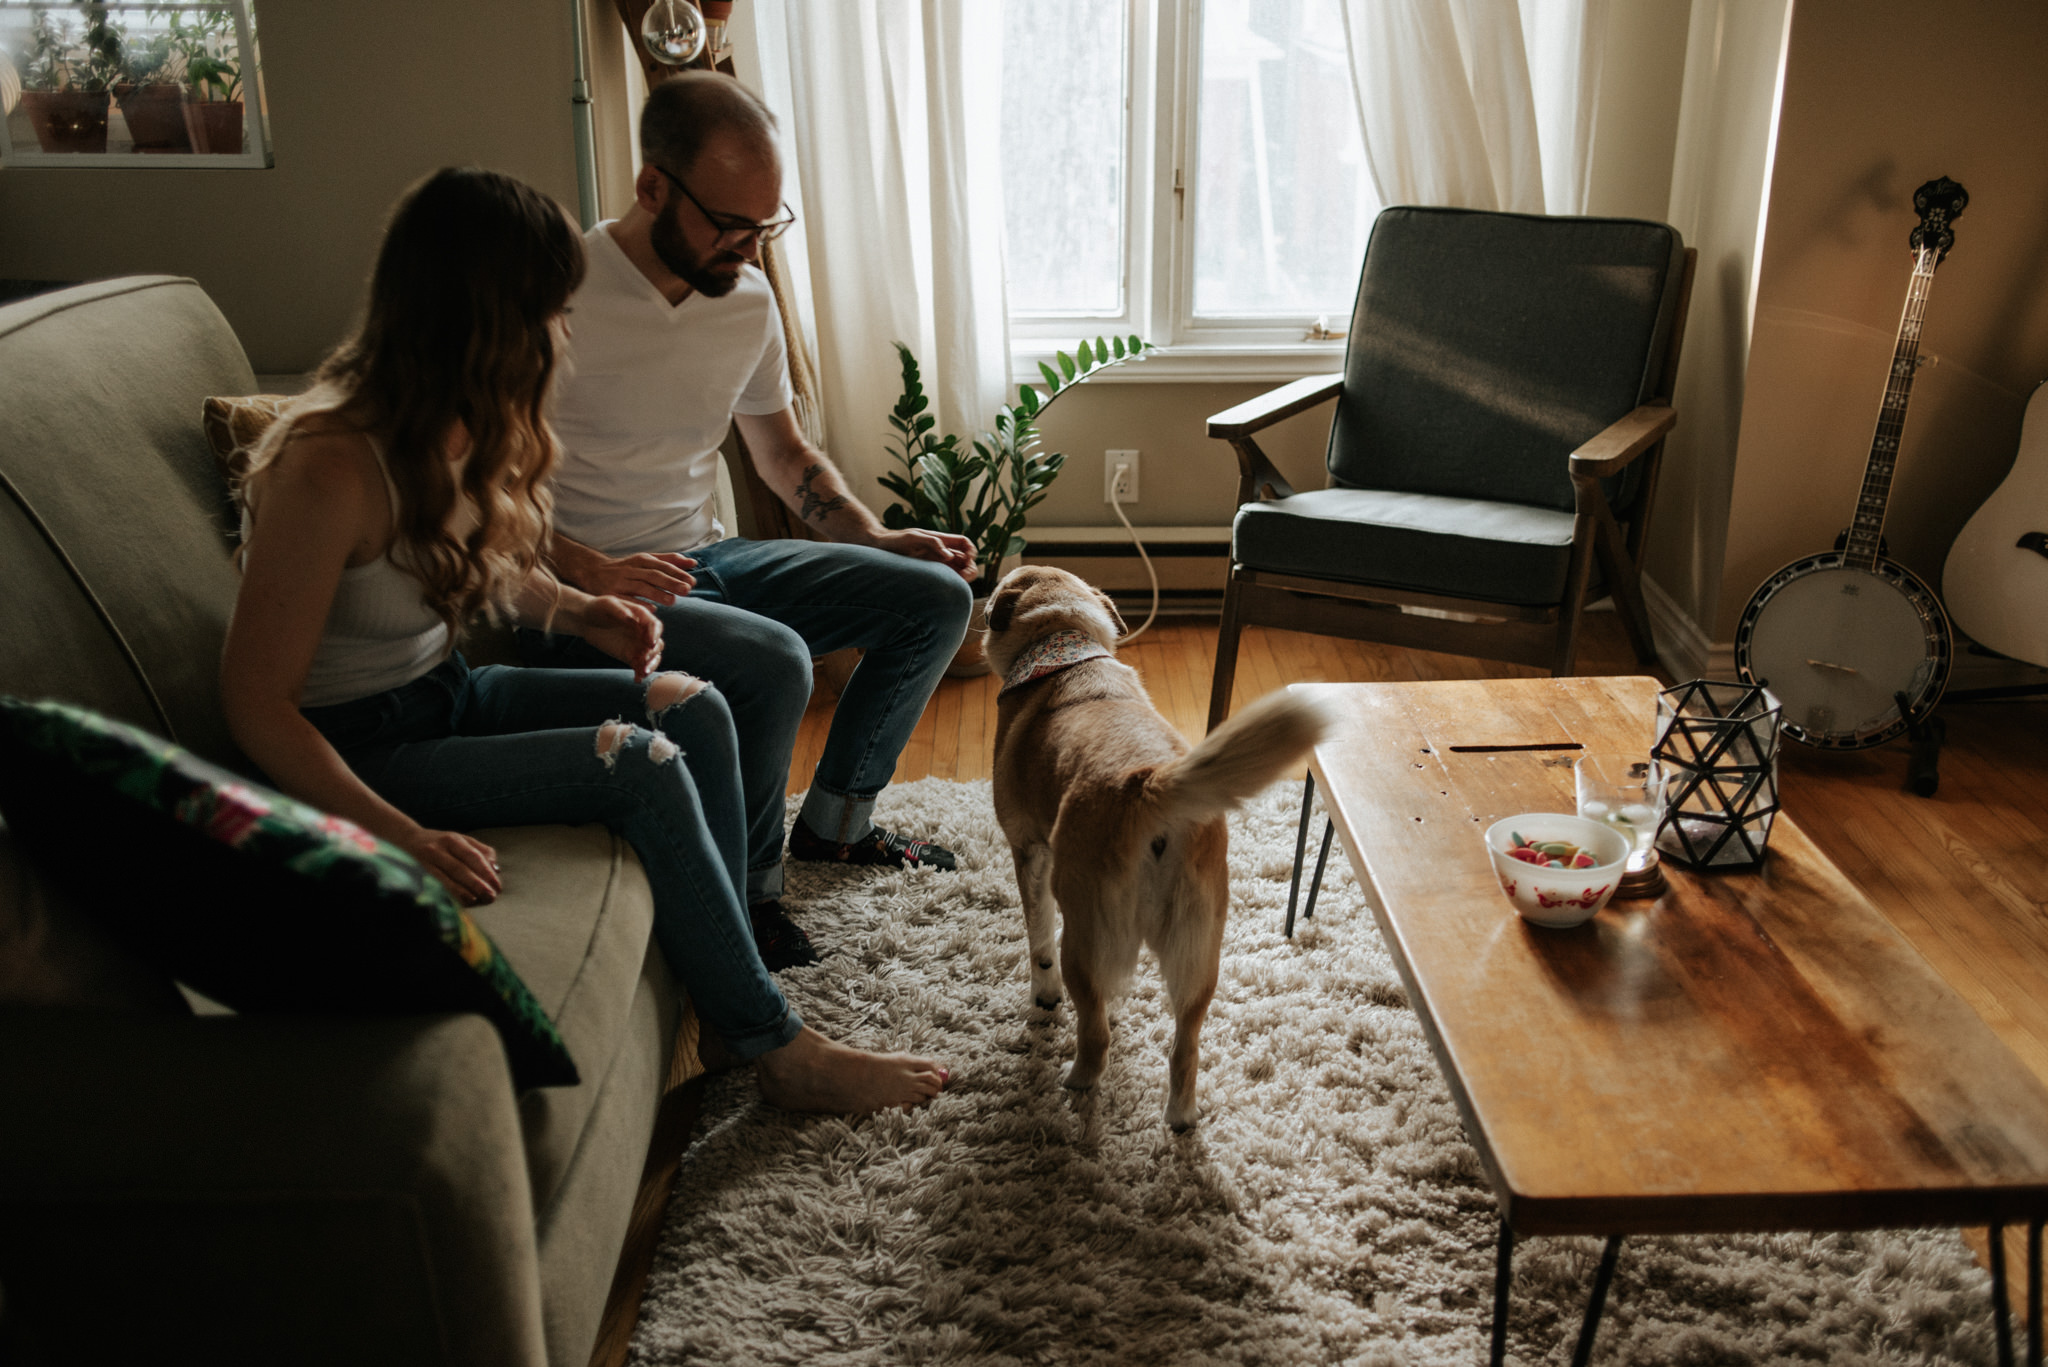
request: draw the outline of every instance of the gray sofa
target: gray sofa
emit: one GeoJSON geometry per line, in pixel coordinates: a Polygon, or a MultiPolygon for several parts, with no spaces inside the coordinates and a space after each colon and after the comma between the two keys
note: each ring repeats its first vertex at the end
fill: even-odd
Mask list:
{"type": "MultiPolygon", "coordinates": [[[[557,1023],[584,1079],[577,1087],[514,1092],[497,1034],[478,1016],[343,1018],[194,1014],[168,982],[106,941],[0,833],[0,1358],[57,1362],[574,1364],[589,1362],[669,1075],[683,1002],[650,938],[651,900],[637,858],[600,826],[490,831],[505,866],[507,895],[477,916],[557,1023]]],[[[237,581],[228,557],[229,503],[200,429],[203,397],[251,392],[255,379],[233,331],[193,281],[140,276],[82,286],[0,306],[0,693],[67,699],[168,736],[210,760],[243,770],[219,710],[215,672],[237,581]]],[[[136,868],[121,870],[141,897],[203,896],[136,868]]]]}

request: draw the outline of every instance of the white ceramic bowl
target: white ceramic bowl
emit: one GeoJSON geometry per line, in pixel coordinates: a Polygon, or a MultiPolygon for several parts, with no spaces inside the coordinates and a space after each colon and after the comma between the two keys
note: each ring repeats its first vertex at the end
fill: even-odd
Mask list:
{"type": "Polygon", "coordinates": [[[1533,924],[1565,929],[1583,923],[1608,902],[1622,878],[1631,846],[1629,839],[1611,826],[1568,814],[1530,813],[1507,818],[1489,827],[1484,838],[1500,882],[1519,915],[1533,924]],[[1564,841],[1576,845],[1598,862],[1593,867],[1574,869],[1543,867],[1508,856],[1516,834],[1529,842],[1564,841]]]}

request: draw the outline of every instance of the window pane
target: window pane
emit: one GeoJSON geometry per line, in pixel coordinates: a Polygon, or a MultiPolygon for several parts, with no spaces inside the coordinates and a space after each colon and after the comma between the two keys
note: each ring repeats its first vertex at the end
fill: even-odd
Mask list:
{"type": "Polygon", "coordinates": [[[1349,316],[1371,220],[1380,208],[1364,160],[1342,23],[1336,0],[1204,0],[1197,142],[1194,311],[1197,316],[1349,316]]]}
{"type": "Polygon", "coordinates": [[[51,158],[105,157],[120,165],[141,165],[160,155],[240,157],[261,132],[260,62],[242,49],[245,36],[254,48],[255,17],[248,0],[152,0],[148,3],[77,5],[0,0],[0,154],[24,165],[51,158]]]}
{"type": "Polygon", "coordinates": [[[1026,0],[1006,0],[1004,18],[1002,149],[1008,303],[1011,316],[1058,314],[1117,314],[1123,311],[1124,135],[1127,19],[1125,5],[1100,2],[1051,4],[1026,0]]]}

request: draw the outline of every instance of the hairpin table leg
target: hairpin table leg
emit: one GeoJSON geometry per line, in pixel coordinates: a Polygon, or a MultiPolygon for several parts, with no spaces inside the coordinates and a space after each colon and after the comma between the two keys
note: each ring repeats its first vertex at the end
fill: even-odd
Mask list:
{"type": "Polygon", "coordinates": [[[1514,1235],[1504,1218],[1500,1225],[1489,1360],[1490,1367],[1501,1367],[1504,1362],[1508,1304],[1512,1275],[1512,1263],[1514,1235]]]}
{"type": "Polygon", "coordinates": [[[1330,849],[1334,832],[1334,821],[1326,817],[1325,828],[1321,839],[1320,850],[1302,915],[1303,919],[1312,918],[1318,892],[1330,849]]]}
{"type": "Polygon", "coordinates": [[[1624,1235],[1616,1234],[1608,1238],[1598,1270],[1582,1325],[1582,1329],[1573,1357],[1573,1367],[1588,1367],[1606,1296],[1610,1287],[1624,1235]]]}
{"type": "Polygon", "coordinates": [[[1992,1304],[1996,1350],[1999,1367],[2013,1367],[2013,1351],[2010,1330],[2004,1243],[2004,1225],[1994,1221],[1988,1228],[1990,1274],[1992,1283],[1992,1304]]]}
{"type": "Polygon", "coordinates": [[[2044,1218],[2037,1216],[2029,1221],[2027,1247],[2027,1299],[2028,1339],[2027,1360],[2031,1367],[2039,1367],[2042,1362],[2043,1340],[2041,1323],[2042,1309],[2042,1242],[2044,1218]]]}
{"type": "Polygon", "coordinates": [[[1315,786],[1313,772],[1309,771],[1305,776],[1303,801],[1297,836],[1297,844],[1284,928],[1284,937],[1291,938],[1294,928],[1297,899],[1299,892],[1315,786]]]}

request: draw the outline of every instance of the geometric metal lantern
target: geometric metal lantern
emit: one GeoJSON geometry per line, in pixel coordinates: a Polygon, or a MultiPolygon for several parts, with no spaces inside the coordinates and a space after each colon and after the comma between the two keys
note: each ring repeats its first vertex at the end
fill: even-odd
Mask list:
{"type": "Polygon", "coordinates": [[[1654,753],[1666,769],[1666,813],[1655,842],[1658,849],[1692,868],[1752,869],[1763,862],[1771,824],[1779,808],[1777,776],[1779,702],[1766,688],[1744,684],[1696,680],[1659,693],[1654,753]]]}

